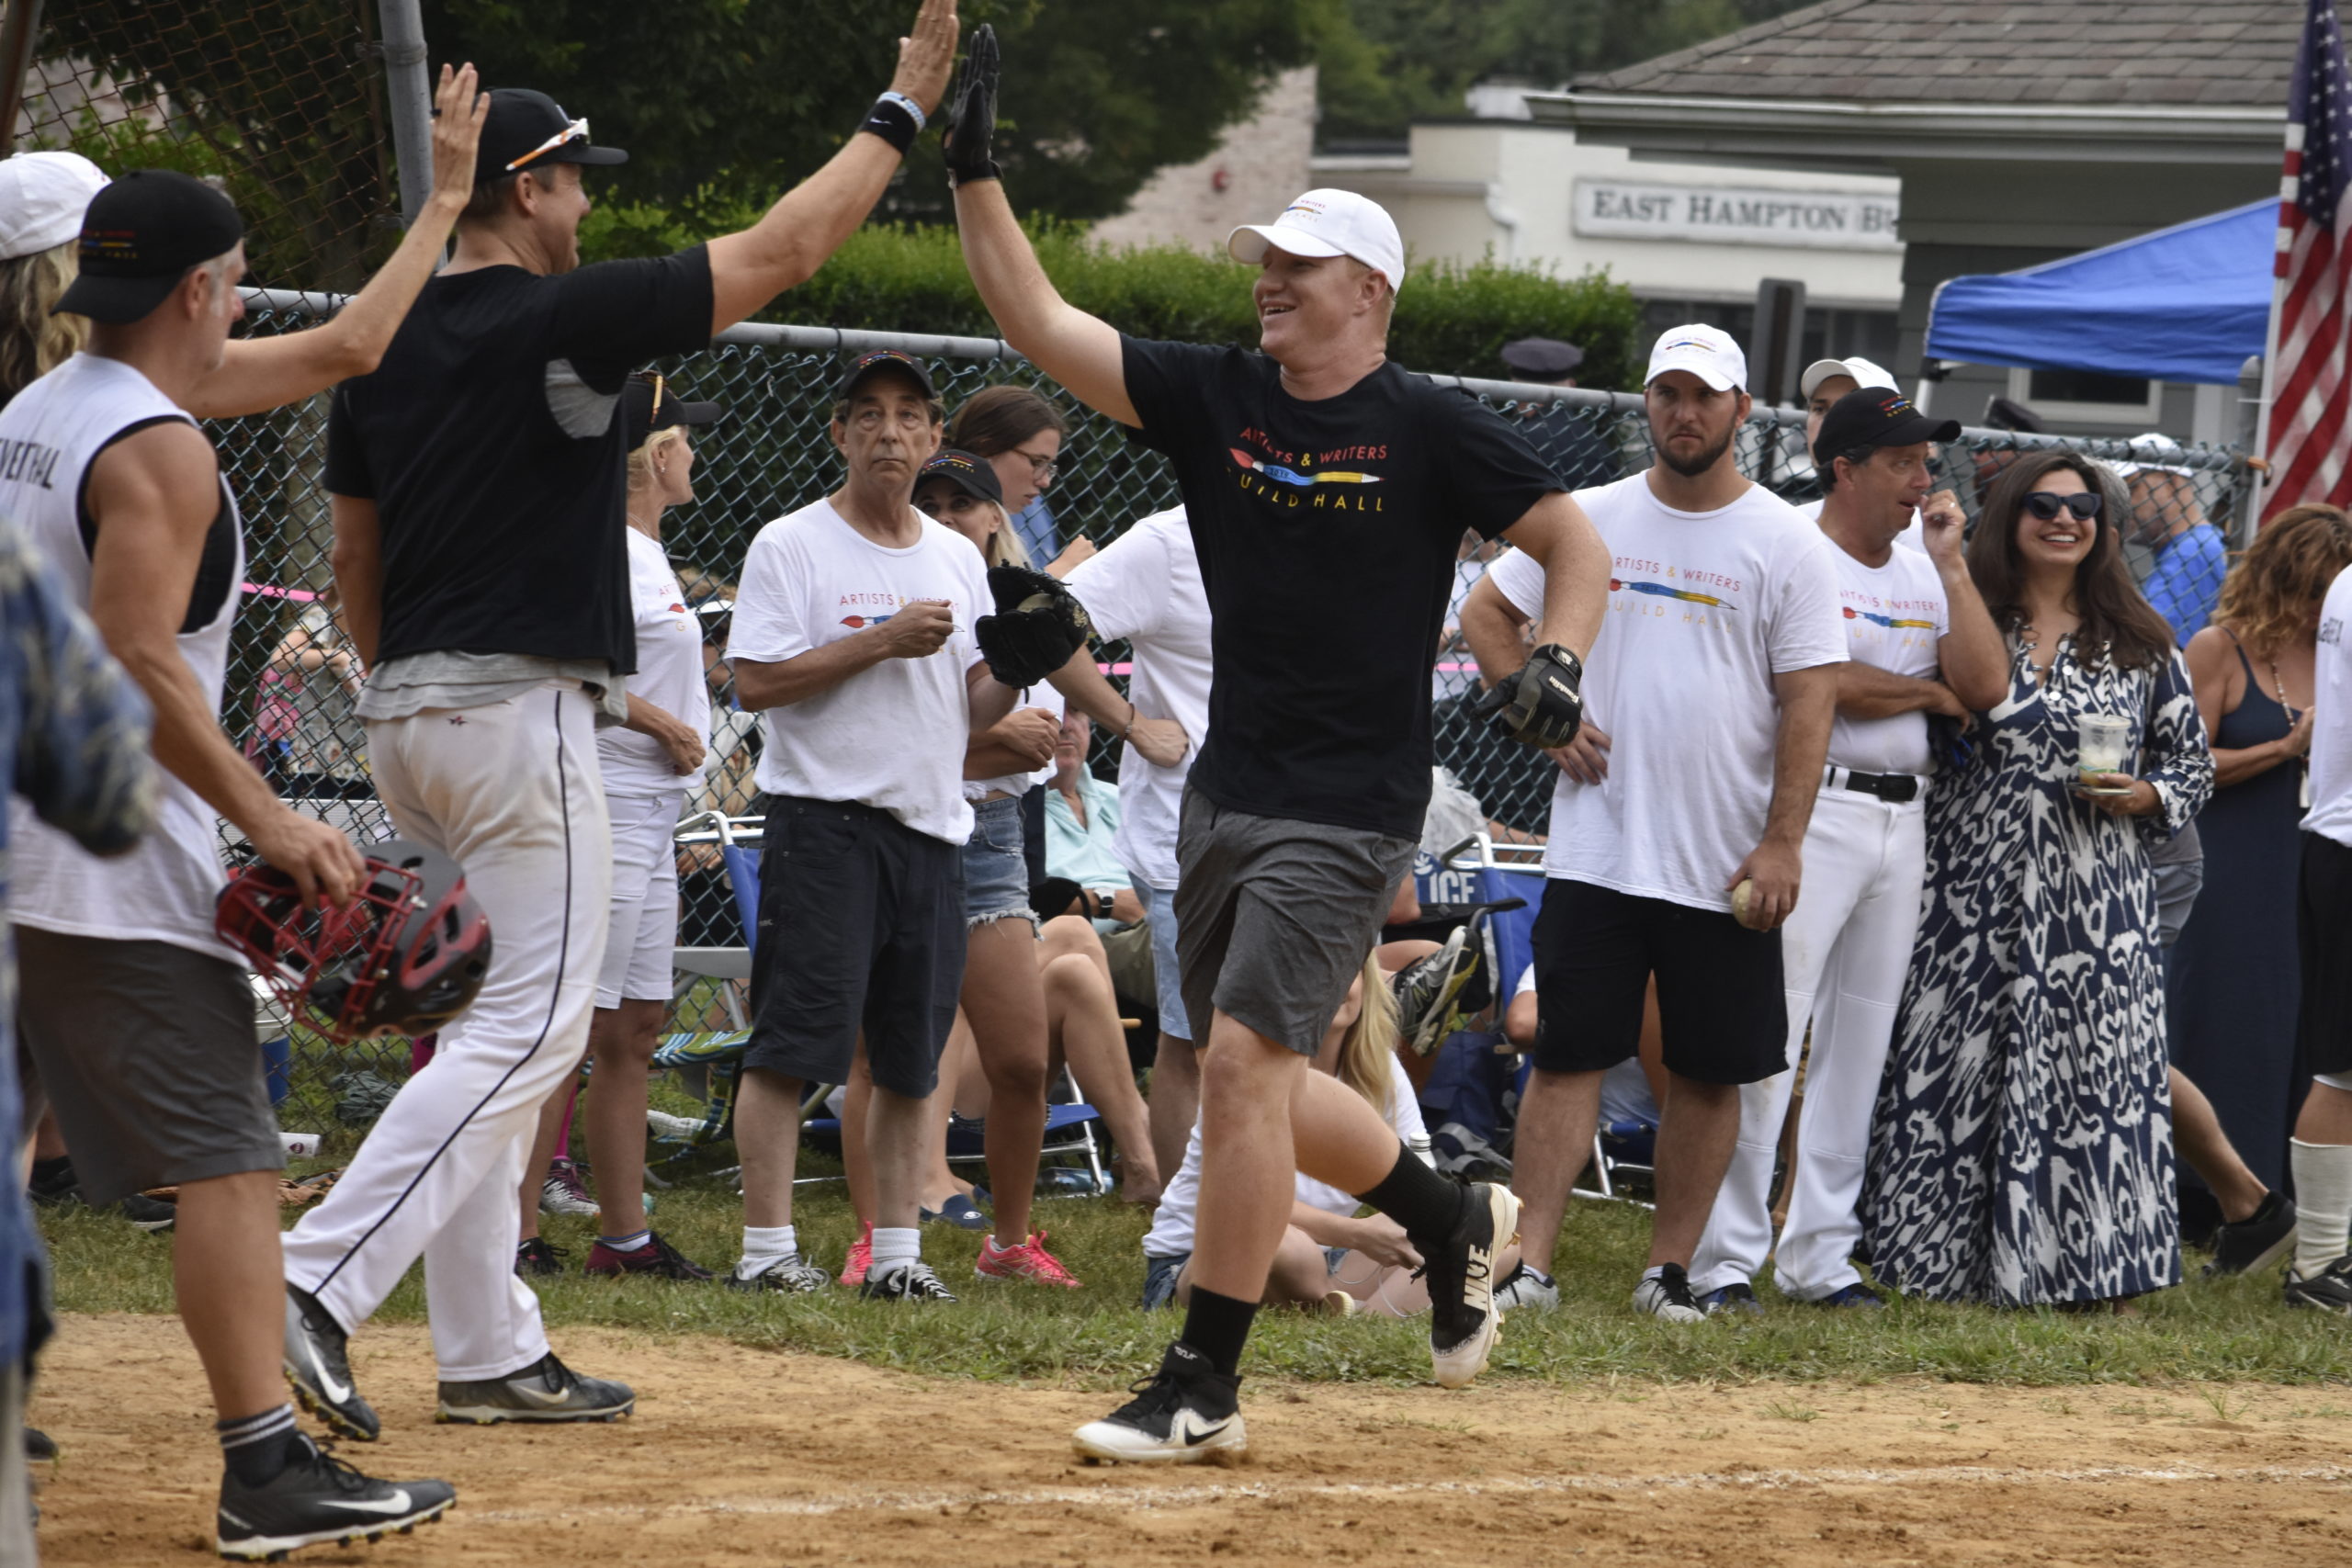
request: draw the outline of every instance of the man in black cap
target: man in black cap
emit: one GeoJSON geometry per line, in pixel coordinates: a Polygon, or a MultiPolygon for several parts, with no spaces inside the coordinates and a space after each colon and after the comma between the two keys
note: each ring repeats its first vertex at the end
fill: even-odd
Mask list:
{"type": "Polygon", "coordinates": [[[944,88],[957,35],[954,0],[924,0],[888,90],[836,155],[749,229],[663,258],[577,265],[583,168],[622,161],[544,94],[495,90],[452,264],[427,287],[378,371],[342,387],[331,412],[326,486],[334,498],[336,573],[354,639],[372,672],[359,704],[377,785],[400,829],[458,858],[496,931],[496,957],[480,997],[379,1120],[336,1190],[288,1236],[285,1353],[298,1393],[342,1432],[372,1439],[379,1423],[351,1383],[345,1341],[423,1255],[446,1419],[479,1422],[612,1420],[634,1406],[628,1387],[572,1374],[548,1348],[535,1293],[514,1275],[519,1187],[538,1107],[579,1058],[591,1019],[610,883],[608,825],[597,774],[594,727],[621,720],[635,658],[624,543],[626,439],[616,410],[627,374],[650,358],[692,351],[814,272],[870,210],[944,88]]]}
{"type": "MultiPolygon", "coordinates": [[[[1609,433],[1615,422],[1609,408],[1549,401],[1521,404],[1522,432],[1572,491],[1613,482],[1621,474],[1621,462],[1609,433]]],[[[1564,341],[1535,337],[1508,342],[1498,353],[1515,382],[1571,388],[1577,385],[1575,374],[1586,355],[1582,347],[1564,341]]]]}
{"type": "MultiPolygon", "coordinates": [[[[28,387],[0,412],[0,512],[29,530],[153,705],[162,799],[155,829],[130,852],[102,861],[16,807],[11,907],[23,968],[17,1016],[91,1203],[105,1204],[157,1185],[179,1187],[174,1262],[177,1303],[209,1382],[226,1466],[218,1515],[218,1548],[227,1556],[280,1555],[303,1544],[404,1528],[438,1517],[454,1496],[441,1482],[377,1483],[327,1459],[298,1432],[277,1373],[281,1272],[277,1186],[285,1156],[255,1050],[245,971],[214,932],[214,904],[223,882],[215,822],[224,817],[311,898],[344,903],[364,875],[361,857],[340,833],[281,803],[220,729],[218,715],[244,561],[239,515],[210,443],[187,410],[201,387],[228,385],[252,409],[324,389],[298,352],[263,360],[261,382],[222,381],[229,328],[241,315],[242,223],[225,197],[183,174],[130,173],[94,197],[85,220],[80,274],[55,308],[92,318],[90,347],[28,387]]],[[[397,279],[381,279],[368,308],[398,317],[406,301],[397,279]]],[[[416,237],[408,291],[425,276],[437,235],[416,237]]]]}
{"type": "MultiPolygon", "coordinates": [[[[910,505],[918,471],[939,446],[943,412],[926,370],[909,356],[886,351],[860,358],[842,383],[829,432],[847,470],[841,490],[763,527],[752,543],[740,581],[729,650],[741,706],[763,716],[757,785],[768,798],[752,995],[754,1018],[735,1116],[745,1206],[743,1253],[727,1283],[747,1292],[809,1292],[829,1282],[798,1243],[792,1205],[801,1092],[807,1083],[844,1083],[862,1053],[874,1084],[865,1136],[876,1190],[866,1266],[844,1270],[865,1296],[905,1302],[956,1300],[920,1257],[918,1231],[925,1111],[962,985],[967,938],[963,851],[976,820],[963,790],[967,741],[1011,714],[1017,691],[994,680],[978,653],[972,627],[991,603],[983,559],[967,540],[910,505]]],[[[1028,766],[1050,760],[1057,726],[1036,716],[1028,766]]]]}
{"type": "Polygon", "coordinates": [[[1840,668],[1826,771],[1803,841],[1804,895],[1786,922],[1782,945],[1788,1021],[1787,1070],[1742,1087],[1738,1140],[1690,1269],[1692,1292],[1713,1310],[1758,1311],[1751,1282],[1769,1253],[1783,1297],[1829,1306],[1878,1306],[1849,1258],[1861,1234],[1857,1210],[1877,1095],[1920,912],[1926,853],[1924,800],[1931,761],[1926,716],[1961,716],[1996,705],[2007,692],[2007,649],[1971,578],[1962,553],[1963,513],[1948,491],[1933,495],[1936,444],[1958,438],[1959,423],[1924,417],[1901,392],[1879,386],[1849,391],[1823,415],[1813,452],[1826,493],[1818,525],[1833,544],[1849,660],[1840,668]],[[1770,1197],[1781,1129],[1808,1032],[1811,1042],[1785,1224],[1775,1244],[1770,1197]],[[1917,510],[1924,513],[1925,552],[1894,547],[1917,510]]]}

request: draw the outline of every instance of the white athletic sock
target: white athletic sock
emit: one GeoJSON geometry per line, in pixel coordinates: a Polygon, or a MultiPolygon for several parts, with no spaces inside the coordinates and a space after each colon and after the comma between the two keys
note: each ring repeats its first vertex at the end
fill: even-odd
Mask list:
{"type": "Polygon", "coordinates": [[[903,1265],[912,1264],[921,1261],[919,1229],[912,1227],[876,1227],[872,1232],[872,1261],[868,1277],[878,1280],[903,1265]]]}
{"type": "Polygon", "coordinates": [[[788,1224],[778,1227],[745,1227],[743,1231],[743,1255],[736,1271],[739,1278],[750,1280],[775,1264],[793,1258],[797,1252],[796,1226],[788,1224]]]}
{"type": "Polygon", "coordinates": [[[2301,1279],[2312,1279],[2347,1252],[2347,1231],[2352,1231],[2352,1145],[2315,1144],[2290,1139],[2290,1166],[2295,1182],[2298,1214],[2294,1271],[2301,1279]]]}

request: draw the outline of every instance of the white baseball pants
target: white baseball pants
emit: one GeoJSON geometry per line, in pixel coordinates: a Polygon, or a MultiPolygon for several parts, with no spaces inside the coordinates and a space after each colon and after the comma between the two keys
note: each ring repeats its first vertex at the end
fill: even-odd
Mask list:
{"type": "Polygon", "coordinates": [[[495,1379],[532,1365],[548,1353],[537,1295],[513,1270],[519,1227],[518,1193],[540,1106],[582,1059],[601,964],[612,856],[589,698],[576,685],[551,684],[492,705],[367,723],[370,769],[401,836],[438,847],[457,860],[492,927],[489,976],[470,1010],[441,1033],[435,1056],[399,1091],[330,1195],[284,1238],[287,1280],[315,1295],[348,1331],[367,1320],[421,1255],[425,1260],[429,1317],[443,1381],[495,1379]]]}
{"type": "Polygon", "coordinates": [[[1820,792],[1803,848],[1803,883],[1797,907],[1781,930],[1791,1069],[1742,1089],[1739,1138],[1690,1271],[1697,1294],[1751,1280],[1772,1254],[1778,1288],[1794,1300],[1817,1300],[1860,1280],[1849,1258],[1861,1232],[1857,1212],[1878,1092],[1921,912],[1925,862],[1925,814],[1920,801],[1895,805],[1842,787],[1820,792]],[[1775,1253],[1769,1202],[1778,1147],[1809,1021],[1812,1037],[1785,1225],[1775,1253]]]}

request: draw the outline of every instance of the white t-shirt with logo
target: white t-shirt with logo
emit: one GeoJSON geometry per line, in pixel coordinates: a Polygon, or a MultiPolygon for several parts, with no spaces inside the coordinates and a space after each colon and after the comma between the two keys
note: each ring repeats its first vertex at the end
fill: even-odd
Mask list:
{"type": "Polygon", "coordinates": [[[865,804],[890,813],[910,829],[956,846],[969,839],[973,818],[961,784],[970,724],[967,673],[979,660],[971,629],[975,617],[992,606],[981,557],[963,536],[910,509],[906,515],[921,527],[917,544],[902,548],[884,547],[858,532],[825,500],[763,526],[750,547],[732,615],[729,657],[779,663],[856,634],[917,600],[945,601],[952,608],[956,629],[939,649],[922,659],[888,659],[811,697],[762,713],[763,748],[754,780],[766,794],[865,804]]]}
{"type": "MultiPolygon", "coordinates": [[[[1032,787],[1049,783],[1056,770],[1052,758],[1044,766],[1031,772],[990,779],[965,781],[963,788],[966,800],[978,803],[995,792],[1016,796],[1024,795],[1032,787]]],[[[1057,724],[1068,710],[1064,694],[1048,683],[1023,689],[1014,702],[1014,711],[1041,707],[1054,714],[1057,724]]]]}
{"type": "Polygon", "coordinates": [[[2326,593],[2321,612],[2316,649],[2313,720],[2309,752],[2310,810],[2300,825],[2304,829],[2352,848],[2352,568],[2338,574],[2326,593]]]}
{"type": "MultiPolygon", "coordinates": [[[[1927,552],[1923,514],[1915,508],[1908,526],[1896,537],[1896,543],[1922,554],[1927,552]]],[[[1796,507],[1804,515],[1817,524],[1825,506],[1826,499],[1817,498],[1796,507]]]]}
{"type": "MultiPolygon", "coordinates": [[[[1589,787],[1557,774],[1544,866],[1548,875],[1698,908],[1729,910],[1727,881],[1761,838],[1770,801],[1780,709],[1772,677],[1847,659],[1834,546],[1795,509],[1754,485],[1729,505],[1708,513],[1679,512],[1660,503],[1644,473],[1575,495],[1612,554],[1609,614],[1589,660],[1583,687],[1587,716],[1611,738],[1604,782],[1589,787]]],[[[1544,605],[1544,569],[1521,551],[1498,558],[1489,573],[1512,606],[1533,616],[1544,605]]]]}
{"type": "MultiPolygon", "coordinates": [[[[638,669],[627,681],[628,694],[664,710],[699,736],[710,732],[709,703],[699,618],[686,604],[673,569],[660,543],[631,526],[626,534],[638,669]]],[[[703,767],[687,775],[673,771],[667,750],[651,736],[611,726],[598,732],[597,746],[607,795],[648,797],[688,790],[699,783],[711,760],[707,748],[703,767]]]]}
{"type": "MultiPolygon", "coordinates": [[[[1833,540],[1829,542],[1838,578],[1849,658],[1905,677],[1933,679],[1939,668],[1939,640],[1949,630],[1949,604],[1939,569],[1924,553],[1894,547],[1885,565],[1874,568],[1857,559],[1833,540]]],[[[1831,764],[1863,773],[1924,775],[1931,768],[1926,713],[1914,711],[1879,718],[1853,718],[1840,713],[1834,721],[1827,759],[1831,764]]]]}
{"type": "Polygon", "coordinates": [[[1132,743],[1124,747],[1118,783],[1122,815],[1114,847],[1129,871],[1162,891],[1174,888],[1178,880],[1176,849],[1182,787],[1191,764],[1206,737],[1212,670],[1210,612],[1185,512],[1180,507],[1141,518],[1116,540],[1074,570],[1066,581],[1104,639],[1128,639],[1132,648],[1131,699],[1141,714],[1177,721],[1191,741],[1184,758],[1170,769],[1152,765],[1132,743]]]}

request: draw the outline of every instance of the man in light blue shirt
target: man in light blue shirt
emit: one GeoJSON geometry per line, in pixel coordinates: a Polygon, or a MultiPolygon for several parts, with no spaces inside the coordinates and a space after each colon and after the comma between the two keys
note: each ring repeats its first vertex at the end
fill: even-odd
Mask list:
{"type": "Polygon", "coordinates": [[[2126,468],[2126,479],[2132,505],[2130,535],[2153,552],[2153,565],[2142,586],[2146,598],[2173,628],[2177,645],[2185,648],[2190,637],[2207,624],[2216,604],[2228,567],[2226,544],[2220,531],[2207,520],[2196,492],[2193,472],[2184,468],[2145,465],[2126,468]]]}

